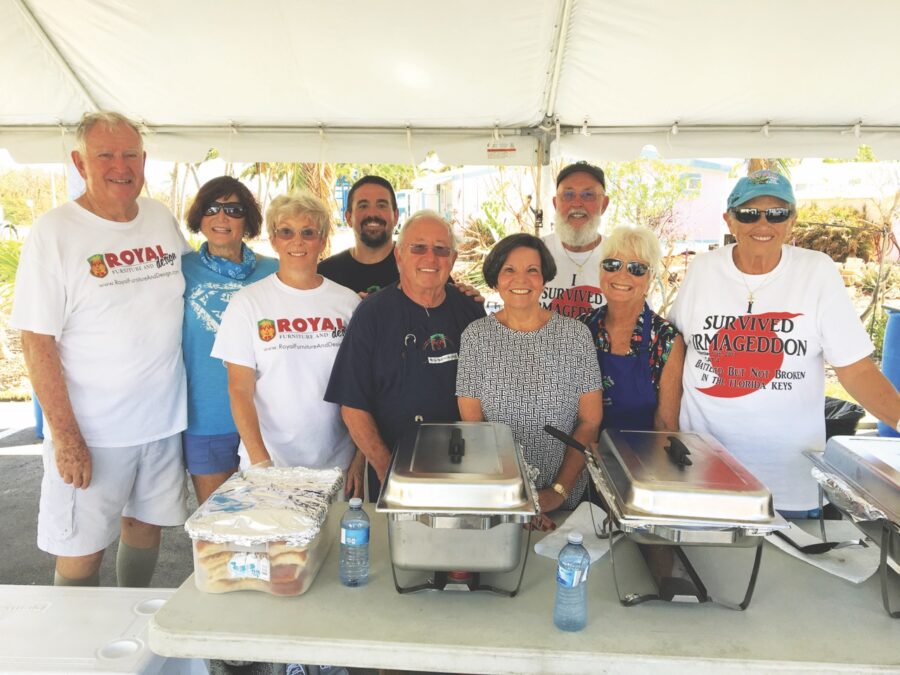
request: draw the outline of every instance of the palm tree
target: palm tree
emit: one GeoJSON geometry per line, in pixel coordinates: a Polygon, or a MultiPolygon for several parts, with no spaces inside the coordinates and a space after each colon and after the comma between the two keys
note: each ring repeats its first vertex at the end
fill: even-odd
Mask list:
{"type": "Polygon", "coordinates": [[[787,158],[749,158],[747,161],[747,176],[759,170],[769,170],[780,174],[790,178],[790,167],[796,162],[787,158]]]}

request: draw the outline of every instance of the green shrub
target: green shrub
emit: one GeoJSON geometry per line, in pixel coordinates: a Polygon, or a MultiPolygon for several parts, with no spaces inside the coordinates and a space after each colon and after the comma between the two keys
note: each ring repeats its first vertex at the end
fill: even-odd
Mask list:
{"type": "Polygon", "coordinates": [[[22,243],[18,241],[0,241],[0,312],[6,313],[10,310],[17,269],[21,251],[22,243]]]}

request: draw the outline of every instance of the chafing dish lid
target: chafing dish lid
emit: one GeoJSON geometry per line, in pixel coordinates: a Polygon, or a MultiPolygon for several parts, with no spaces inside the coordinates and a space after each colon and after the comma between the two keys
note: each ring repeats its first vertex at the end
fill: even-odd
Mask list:
{"type": "Polygon", "coordinates": [[[395,450],[377,506],[378,511],[400,511],[472,513],[512,513],[533,514],[535,509],[523,461],[518,451],[510,428],[505,424],[460,422],[447,424],[421,424],[415,437],[400,442],[395,450]]]}
{"type": "Polygon", "coordinates": [[[822,470],[842,477],[895,522],[900,522],[900,439],[858,436],[837,436],[829,439],[823,453],[817,457],[811,453],[807,453],[822,470]]]}
{"type": "Polygon", "coordinates": [[[615,508],[624,519],[635,518],[674,522],[678,521],[711,523],[756,525],[769,523],[775,519],[771,492],[746,469],[712,436],[701,433],[604,430],[593,453],[598,467],[614,493],[615,508]],[[679,461],[679,456],[686,457],[686,461],[679,461]]]}

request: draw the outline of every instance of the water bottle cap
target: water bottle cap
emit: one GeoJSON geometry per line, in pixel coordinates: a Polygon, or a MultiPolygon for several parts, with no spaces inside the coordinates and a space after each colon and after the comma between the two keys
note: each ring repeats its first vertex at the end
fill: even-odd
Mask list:
{"type": "Polygon", "coordinates": [[[577,531],[570,531],[568,534],[568,542],[572,544],[582,544],[583,540],[583,534],[577,531]]]}
{"type": "Polygon", "coordinates": [[[350,508],[361,508],[362,504],[362,499],[358,497],[354,497],[349,500],[349,504],[350,508]]]}

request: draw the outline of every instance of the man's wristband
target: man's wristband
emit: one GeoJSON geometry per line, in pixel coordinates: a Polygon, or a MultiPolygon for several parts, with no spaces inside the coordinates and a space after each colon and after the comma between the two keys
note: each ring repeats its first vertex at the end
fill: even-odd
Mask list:
{"type": "Polygon", "coordinates": [[[899,435],[900,433],[900,420],[898,420],[896,427],[895,425],[895,429],[899,435]]]}
{"type": "Polygon", "coordinates": [[[551,485],[551,489],[563,497],[564,501],[569,499],[569,493],[560,483],[556,482],[551,485]]]}

